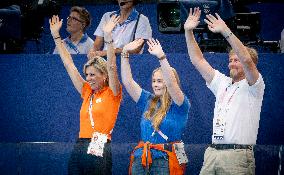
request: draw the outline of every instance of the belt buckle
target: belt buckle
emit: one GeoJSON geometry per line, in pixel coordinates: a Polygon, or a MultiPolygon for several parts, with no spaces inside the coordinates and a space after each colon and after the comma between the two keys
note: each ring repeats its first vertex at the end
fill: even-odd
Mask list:
{"type": "Polygon", "coordinates": [[[252,150],[253,148],[253,146],[252,145],[248,145],[248,149],[252,150]]]}

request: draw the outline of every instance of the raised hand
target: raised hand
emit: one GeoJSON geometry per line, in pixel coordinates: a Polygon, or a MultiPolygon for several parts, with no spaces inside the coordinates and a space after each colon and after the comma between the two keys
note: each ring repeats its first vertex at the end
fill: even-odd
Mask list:
{"type": "Polygon", "coordinates": [[[127,44],[123,47],[122,52],[127,53],[131,52],[139,48],[144,43],[144,39],[139,38],[141,39],[137,39],[127,44]]]}
{"type": "Polygon", "coordinates": [[[207,15],[206,16],[207,19],[204,19],[205,23],[209,24],[208,25],[209,30],[213,32],[214,33],[222,33],[222,35],[225,31],[226,33],[227,28],[228,28],[224,21],[221,18],[217,13],[215,13],[216,17],[215,17],[212,15],[211,14],[207,15]]]}
{"type": "Polygon", "coordinates": [[[150,54],[155,55],[158,59],[159,57],[159,59],[165,55],[165,54],[158,40],[156,38],[156,40],[152,38],[148,40],[147,43],[149,47],[149,49],[148,50],[150,54]]]}
{"type": "Polygon", "coordinates": [[[112,16],[111,16],[110,20],[107,22],[103,28],[104,33],[106,34],[110,34],[115,27],[118,23],[119,22],[120,16],[114,15],[112,16]]]}
{"type": "Polygon", "coordinates": [[[49,19],[50,29],[51,33],[53,37],[58,37],[60,28],[62,27],[63,19],[60,20],[58,16],[59,15],[53,15],[52,18],[49,19]]]}
{"type": "Polygon", "coordinates": [[[95,57],[98,56],[102,57],[106,56],[106,51],[102,51],[94,50],[94,48],[91,48],[87,55],[88,60],[90,60],[90,59],[95,57]]]}
{"type": "Polygon", "coordinates": [[[196,28],[200,22],[199,19],[200,19],[201,11],[199,8],[200,7],[195,7],[194,10],[193,14],[192,12],[192,8],[190,8],[189,16],[188,17],[184,25],[184,29],[187,30],[192,30],[196,28]]]}

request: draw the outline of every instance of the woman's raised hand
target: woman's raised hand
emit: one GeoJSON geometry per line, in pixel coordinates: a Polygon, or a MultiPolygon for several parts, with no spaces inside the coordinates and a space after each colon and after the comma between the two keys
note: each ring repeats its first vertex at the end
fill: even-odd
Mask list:
{"type": "Polygon", "coordinates": [[[195,7],[193,12],[192,13],[192,8],[190,8],[189,16],[188,17],[184,25],[184,29],[187,30],[192,30],[196,28],[200,22],[199,19],[200,19],[201,11],[199,8],[200,7],[195,7]]]}
{"type": "Polygon", "coordinates": [[[51,33],[53,37],[58,37],[60,28],[62,27],[63,19],[60,20],[58,16],[59,15],[53,15],[52,18],[49,19],[50,29],[51,33]]]}
{"type": "Polygon", "coordinates": [[[160,58],[158,59],[162,58],[165,54],[159,41],[156,39],[151,38],[151,39],[148,40],[147,43],[149,47],[148,51],[149,51],[150,54],[154,55],[158,58],[160,58]]]}
{"type": "Polygon", "coordinates": [[[110,19],[105,25],[103,28],[104,33],[107,33],[108,34],[112,32],[112,31],[118,23],[120,19],[120,16],[114,15],[112,15],[110,19]]]}
{"type": "Polygon", "coordinates": [[[144,43],[144,39],[140,38],[138,39],[137,39],[129,43],[124,46],[122,52],[124,53],[128,53],[133,51],[139,48],[144,43]]]}

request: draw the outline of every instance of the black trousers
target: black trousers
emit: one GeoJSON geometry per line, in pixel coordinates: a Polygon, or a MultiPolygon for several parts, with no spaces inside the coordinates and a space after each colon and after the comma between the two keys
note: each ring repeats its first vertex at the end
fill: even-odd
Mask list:
{"type": "Polygon", "coordinates": [[[71,154],[68,164],[68,174],[71,175],[111,175],[112,173],[112,161],[111,144],[109,140],[109,142],[105,144],[104,149],[103,157],[99,157],[89,154],[87,154],[88,145],[89,145],[91,139],[79,138],[76,142],[76,143],[71,154]]]}

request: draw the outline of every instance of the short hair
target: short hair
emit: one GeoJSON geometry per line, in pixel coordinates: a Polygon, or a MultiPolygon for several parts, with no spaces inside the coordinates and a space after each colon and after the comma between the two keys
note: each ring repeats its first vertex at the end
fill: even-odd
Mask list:
{"type": "Polygon", "coordinates": [[[99,56],[95,56],[97,57],[92,58],[87,61],[87,63],[85,63],[83,70],[83,71],[86,76],[86,69],[91,66],[93,66],[95,68],[103,74],[107,76],[106,85],[109,85],[108,80],[109,79],[108,76],[107,65],[107,61],[103,58],[99,56]]]}
{"type": "Polygon", "coordinates": [[[70,11],[70,13],[73,12],[77,12],[82,20],[84,21],[85,25],[83,29],[84,33],[85,32],[87,28],[88,28],[91,23],[91,16],[87,9],[83,7],[75,6],[73,6],[70,11]]]}
{"type": "MultiPolygon", "coordinates": [[[[257,51],[253,48],[252,48],[245,46],[250,55],[251,58],[255,64],[256,66],[258,62],[258,55],[257,51]]],[[[229,52],[229,57],[234,54],[235,54],[235,52],[232,48],[229,52]]]]}

